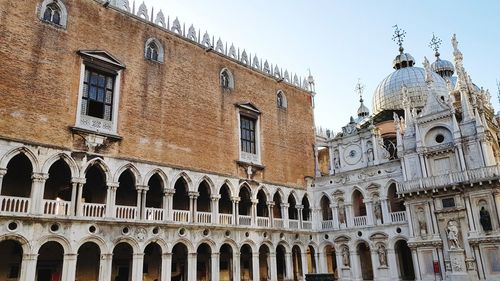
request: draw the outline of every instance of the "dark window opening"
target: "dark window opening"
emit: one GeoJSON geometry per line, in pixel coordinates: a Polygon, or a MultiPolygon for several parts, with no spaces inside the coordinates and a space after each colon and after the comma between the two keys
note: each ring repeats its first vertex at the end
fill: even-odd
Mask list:
{"type": "Polygon", "coordinates": [[[49,22],[54,23],[52,24],[60,25],[61,16],[61,12],[59,7],[54,3],[53,3],[46,6],[46,9],[43,16],[43,20],[49,22]]]}
{"type": "Polygon", "coordinates": [[[443,208],[451,208],[455,207],[455,203],[454,198],[446,198],[442,199],[442,202],[443,208]]]}
{"type": "Polygon", "coordinates": [[[256,124],[256,120],[252,118],[241,115],[240,118],[241,140],[241,149],[244,153],[245,152],[253,154],[256,154],[256,140],[255,136],[256,130],[255,126],[256,124]]]}
{"type": "Polygon", "coordinates": [[[157,45],[153,42],[152,42],[148,44],[146,52],[146,58],[150,60],[157,61],[158,61],[159,55],[159,49],[157,45]]]}
{"type": "Polygon", "coordinates": [[[114,85],[114,81],[115,77],[109,74],[92,69],[86,68],[84,80],[83,91],[82,114],[110,121],[112,117],[112,109],[114,85]]]}
{"type": "Polygon", "coordinates": [[[220,82],[222,87],[228,89],[226,88],[230,88],[230,78],[228,73],[227,70],[225,70],[221,72],[220,77],[220,82]]]}

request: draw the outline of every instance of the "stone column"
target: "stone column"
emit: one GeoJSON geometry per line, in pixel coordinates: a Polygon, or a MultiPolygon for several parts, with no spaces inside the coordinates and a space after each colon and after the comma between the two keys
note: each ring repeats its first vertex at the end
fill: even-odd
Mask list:
{"type": "Polygon", "coordinates": [[[400,277],[398,273],[399,273],[399,271],[397,263],[397,258],[394,249],[387,249],[387,257],[389,272],[389,276],[390,280],[399,280],[400,277]]]}
{"type": "Polygon", "coordinates": [[[38,254],[23,254],[22,259],[20,271],[20,281],[34,281],[36,276],[36,267],[38,254]]]}
{"type": "Polygon", "coordinates": [[[86,178],[72,178],[71,183],[72,181],[72,194],[71,201],[72,199],[71,206],[72,204],[71,211],[72,216],[73,214],[77,216],[78,217],[82,217],[83,215],[83,191],[84,185],[86,182],[86,178]]]}
{"type": "Polygon", "coordinates": [[[301,230],[303,227],[303,215],[302,210],[303,212],[304,206],[302,205],[296,205],[297,213],[298,213],[299,227],[301,230]]]}
{"type": "Polygon", "coordinates": [[[270,252],[269,255],[269,260],[270,276],[270,280],[277,280],[277,267],[276,256],[275,252],[270,252]]]}
{"type": "Polygon", "coordinates": [[[374,250],[370,250],[372,264],[372,268],[374,280],[379,280],[379,270],[380,264],[377,251],[375,248],[374,250]]]}
{"type": "Polygon", "coordinates": [[[172,260],[171,262],[172,257],[172,253],[164,253],[162,254],[161,271],[161,281],[170,281],[171,279],[171,268],[172,260]]]}
{"type": "Polygon", "coordinates": [[[270,219],[269,226],[271,228],[275,227],[274,226],[274,205],[275,205],[274,201],[268,201],[267,203],[269,215],[269,221],[270,219]]]}
{"type": "MultiPolygon", "coordinates": [[[[483,268],[484,268],[481,257],[480,259],[476,259],[476,269],[479,275],[480,280],[485,280],[486,278],[484,274],[483,268]]],[[[480,246],[476,245],[472,247],[476,257],[480,257],[481,256],[480,253],[479,247],[480,246]]]]}
{"type": "Polygon", "coordinates": [[[74,281],[76,277],[77,254],[64,254],[63,262],[62,275],[62,280],[69,281],[74,281]]]}
{"type": "Polygon", "coordinates": [[[144,253],[135,253],[133,254],[132,267],[132,276],[131,280],[142,280],[143,278],[143,269],[144,253]]]}
{"type": "Polygon", "coordinates": [[[387,198],[381,198],[380,200],[382,212],[383,224],[388,224],[392,223],[392,221],[389,210],[388,202],[387,198]]]}
{"type": "Polygon", "coordinates": [[[415,237],[414,228],[412,220],[410,208],[412,206],[406,202],[404,204],[406,211],[406,215],[408,223],[409,231],[410,238],[411,237],[415,237]]]}
{"type": "Polygon", "coordinates": [[[251,225],[253,226],[257,226],[257,207],[258,200],[256,199],[251,199],[251,225]]]}
{"type": "MultiPolygon", "coordinates": [[[[356,280],[362,280],[362,276],[360,259],[359,255],[356,250],[351,250],[350,253],[350,266],[351,274],[354,278],[356,280]]],[[[372,262],[372,266],[373,268],[373,264],[372,262]]]]}
{"type": "Polygon", "coordinates": [[[111,280],[112,272],[112,260],[113,254],[109,253],[111,254],[101,254],[101,260],[99,274],[99,281],[107,281],[111,280]]]}
{"type": "Polygon", "coordinates": [[[188,253],[188,273],[187,280],[190,281],[196,281],[197,269],[197,253],[195,252],[193,253],[188,253]]]}
{"type": "Polygon", "coordinates": [[[33,214],[38,215],[43,214],[44,211],[43,200],[44,193],[45,183],[49,176],[48,174],[44,173],[33,173],[31,179],[32,177],[32,183],[30,200],[31,200],[30,212],[33,214]]]}
{"type": "Polygon", "coordinates": [[[221,197],[221,194],[211,195],[211,204],[212,204],[211,208],[212,218],[212,222],[215,224],[219,224],[219,204],[218,204],[221,197]]]}
{"type": "Polygon", "coordinates": [[[433,202],[429,202],[428,207],[428,212],[427,218],[430,223],[432,223],[432,232],[436,239],[439,239],[439,231],[436,218],[435,215],[435,211],[433,202]]]}
{"type": "Polygon", "coordinates": [[[290,252],[286,252],[285,255],[285,260],[286,276],[285,280],[292,280],[293,278],[293,266],[292,253],[290,252]]]}
{"type": "Polygon", "coordinates": [[[500,193],[499,191],[495,191],[494,193],[493,191],[494,201],[496,207],[497,221],[499,226],[500,224],[500,193]]]}
{"type": "Polygon", "coordinates": [[[320,169],[318,155],[319,157],[318,153],[318,149],[317,145],[314,145],[314,149],[315,165],[315,175],[316,177],[320,177],[321,175],[320,169]]]}
{"type": "Polygon", "coordinates": [[[349,203],[344,205],[345,207],[346,225],[347,228],[355,226],[354,225],[354,216],[352,207],[352,203],[349,203]]]}
{"type": "Polygon", "coordinates": [[[332,211],[333,229],[339,229],[340,227],[339,215],[338,211],[338,204],[336,203],[332,203],[334,204],[330,204],[332,211]]]}
{"type": "Polygon", "coordinates": [[[317,268],[318,273],[327,273],[328,271],[326,258],[326,254],[324,252],[318,251],[317,255],[318,257],[317,261],[318,270],[317,268]]]}
{"type": "Polygon", "coordinates": [[[240,254],[239,252],[235,252],[234,254],[233,252],[233,281],[240,281],[241,279],[240,254]]]}
{"type": "Polygon", "coordinates": [[[469,196],[465,196],[464,199],[466,207],[468,223],[470,232],[475,233],[476,231],[476,227],[474,223],[473,215],[469,196]]]}
{"type": "Polygon", "coordinates": [[[189,194],[190,202],[190,214],[191,218],[190,221],[194,223],[198,222],[197,221],[197,199],[199,195],[199,192],[195,192],[191,191],[187,194],[189,194]]]}
{"type": "Polygon", "coordinates": [[[285,228],[289,228],[289,221],[288,212],[289,204],[287,203],[281,203],[282,211],[283,224],[285,228]]]}
{"type": "Polygon", "coordinates": [[[165,214],[165,220],[172,221],[173,221],[173,196],[175,192],[175,189],[166,189],[164,195],[166,197],[165,200],[166,204],[163,206],[165,214]]]}
{"type": "Polygon", "coordinates": [[[414,248],[411,249],[412,254],[412,258],[414,267],[415,279],[417,281],[422,280],[420,273],[420,268],[418,262],[418,257],[417,250],[414,248]]]}
{"type": "Polygon", "coordinates": [[[259,254],[257,251],[256,253],[252,253],[252,279],[250,280],[260,280],[260,269],[259,258],[259,254]]]}
{"type": "Polygon", "coordinates": [[[218,253],[212,253],[211,256],[211,281],[219,281],[219,276],[220,264],[219,266],[220,260],[220,254],[218,253]]]}
{"type": "Polygon", "coordinates": [[[2,188],[3,178],[6,173],[7,173],[7,169],[3,168],[0,168],[0,193],[1,195],[2,188]]]}
{"type": "Polygon", "coordinates": [[[231,200],[233,204],[234,223],[234,225],[239,225],[239,205],[240,197],[232,197],[231,200]]]}
{"type": "MultiPolygon", "coordinates": [[[[308,272],[309,274],[307,258],[307,252],[305,252],[301,254],[301,259],[302,263],[301,264],[302,270],[302,274],[301,276],[302,280],[305,280],[305,276],[308,272]]],[[[313,270],[314,272],[314,269],[313,270]]]]}
{"type": "Polygon", "coordinates": [[[370,226],[374,225],[374,218],[373,205],[373,201],[370,199],[363,199],[364,204],[365,203],[367,215],[367,225],[370,226]]]}
{"type": "Polygon", "coordinates": [[[118,182],[108,182],[107,185],[106,207],[106,217],[110,218],[114,218],[115,216],[115,209],[116,189],[118,188],[119,184],[118,182]]]}
{"type": "Polygon", "coordinates": [[[144,220],[147,219],[146,216],[146,205],[147,193],[149,190],[149,186],[145,185],[140,185],[142,186],[137,186],[138,199],[137,200],[137,208],[138,216],[140,220],[144,220]]]}

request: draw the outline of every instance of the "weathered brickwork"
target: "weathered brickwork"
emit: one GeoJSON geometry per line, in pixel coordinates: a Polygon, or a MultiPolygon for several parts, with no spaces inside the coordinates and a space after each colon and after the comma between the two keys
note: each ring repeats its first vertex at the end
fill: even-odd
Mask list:
{"type": "Polygon", "coordinates": [[[39,20],[35,9],[41,1],[27,0],[0,0],[0,137],[76,150],[86,149],[80,136],[69,130],[75,124],[82,58],[77,54],[77,50],[106,50],[127,66],[122,75],[117,134],[124,139],[109,144],[97,152],[113,157],[127,158],[232,176],[241,176],[245,174],[235,161],[239,158],[238,118],[235,103],[251,102],[262,112],[260,117],[261,157],[264,170],[257,175],[261,181],[305,188],[305,177],[314,175],[313,145],[314,141],[313,116],[310,94],[304,90],[286,85],[194,44],[113,8],[106,8],[91,0],[67,1],[68,18],[67,29],[56,28],[39,20]],[[144,42],[151,37],[157,38],[164,46],[165,56],[163,65],[144,59],[144,42]],[[224,67],[229,68],[235,77],[235,89],[230,92],[222,90],[219,84],[219,72],[224,67]],[[285,111],[276,107],[276,92],[279,88],[285,92],[289,106],[285,111]]]}

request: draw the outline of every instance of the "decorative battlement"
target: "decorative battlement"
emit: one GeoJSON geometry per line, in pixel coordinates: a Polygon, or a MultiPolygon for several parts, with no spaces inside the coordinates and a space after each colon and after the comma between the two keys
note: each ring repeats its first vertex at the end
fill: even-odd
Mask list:
{"type": "Polygon", "coordinates": [[[110,4],[115,7],[130,14],[152,23],[168,32],[175,34],[200,45],[208,51],[212,50],[228,58],[236,61],[252,69],[274,78],[281,82],[309,91],[314,92],[314,81],[311,75],[302,79],[302,77],[281,68],[277,65],[274,65],[266,60],[259,59],[256,54],[253,55],[244,49],[236,48],[232,43],[228,48],[228,44],[223,42],[220,38],[216,41],[214,36],[210,36],[206,30],[202,37],[200,28],[197,31],[193,25],[186,29],[186,24],[181,24],[177,16],[171,23],[169,15],[166,18],[161,9],[155,14],[154,8],[148,9],[143,1],[136,10],[136,3],[132,0],[132,8],[129,0],[111,0],[110,4]]]}

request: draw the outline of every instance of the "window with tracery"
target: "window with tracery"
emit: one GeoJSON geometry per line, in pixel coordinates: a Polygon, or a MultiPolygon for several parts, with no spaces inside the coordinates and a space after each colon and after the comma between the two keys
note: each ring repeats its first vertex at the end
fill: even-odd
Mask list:
{"type": "Polygon", "coordinates": [[[47,5],[43,18],[44,20],[55,24],[60,25],[61,13],[60,8],[54,3],[47,5]]]}
{"type": "Polygon", "coordinates": [[[232,74],[228,69],[224,68],[220,73],[220,84],[223,89],[231,90],[234,89],[234,82],[232,74]]]}
{"type": "Polygon", "coordinates": [[[146,54],[146,58],[150,60],[157,61],[158,61],[158,46],[153,42],[151,42],[147,47],[146,54]]]}
{"type": "Polygon", "coordinates": [[[287,103],[286,98],[283,92],[284,91],[279,90],[276,95],[277,105],[278,108],[282,108],[283,109],[287,108],[287,103]]]}
{"type": "Polygon", "coordinates": [[[162,63],[164,59],[164,51],[161,43],[155,38],[151,38],[146,41],[145,47],[145,51],[144,55],[146,59],[154,62],[158,62],[162,63]]]}
{"type": "Polygon", "coordinates": [[[43,22],[47,23],[52,24],[59,27],[66,27],[67,17],[67,13],[65,5],[62,1],[50,0],[45,0],[41,3],[39,13],[39,17],[43,22]]]}

